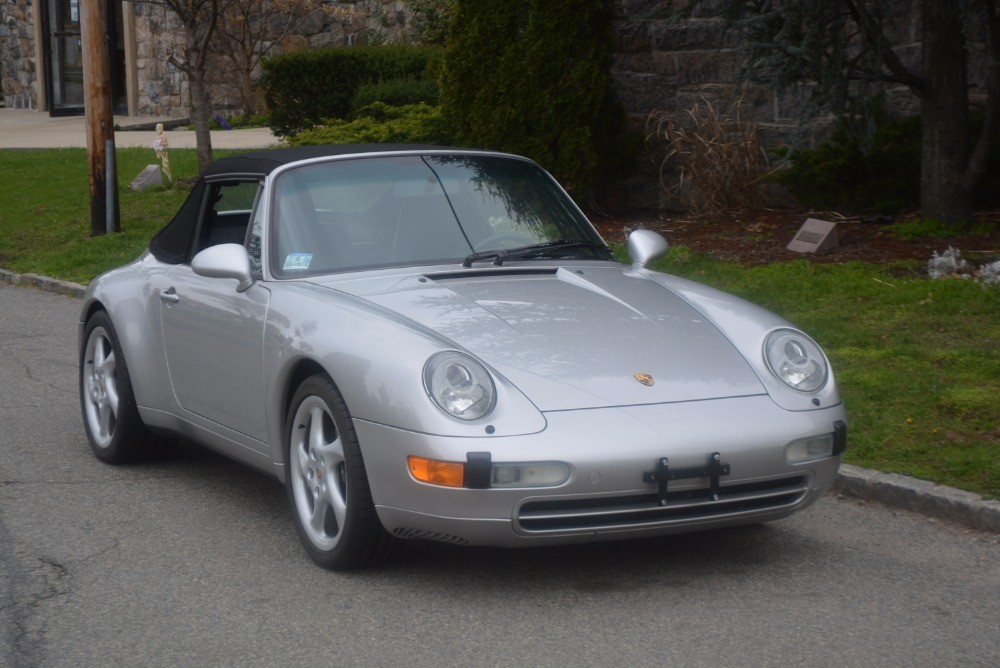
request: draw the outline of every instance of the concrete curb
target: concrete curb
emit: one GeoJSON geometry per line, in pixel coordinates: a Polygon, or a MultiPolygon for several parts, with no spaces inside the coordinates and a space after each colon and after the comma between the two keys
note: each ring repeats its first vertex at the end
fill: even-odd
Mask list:
{"type": "Polygon", "coordinates": [[[0,268],[0,282],[12,285],[31,286],[50,292],[72,297],[82,297],[87,287],[80,284],[51,278],[31,273],[19,274],[0,268]]]}
{"type": "Polygon", "coordinates": [[[908,510],[970,528],[1000,533],[1000,501],[987,500],[975,494],[954,488],[893,473],[888,474],[842,463],[834,487],[841,494],[859,499],[875,501],[884,505],[908,510]]]}
{"type": "MultiPolygon", "coordinates": [[[[832,489],[845,496],[877,502],[884,505],[915,512],[969,528],[1000,533],[1000,501],[987,500],[975,494],[954,488],[893,473],[888,474],[843,463],[832,489]]],[[[19,274],[0,268],[0,282],[15,285],[29,286],[72,297],[82,297],[86,289],[83,285],[32,274],[19,274]]]]}

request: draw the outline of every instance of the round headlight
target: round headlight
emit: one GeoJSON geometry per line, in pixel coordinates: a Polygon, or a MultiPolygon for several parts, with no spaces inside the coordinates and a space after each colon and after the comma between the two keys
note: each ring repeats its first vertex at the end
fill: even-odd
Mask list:
{"type": "Polygon", "coordinates": [[[826,361],[820,348],[811,338],[800,332],[788,329],[781,329],[773,332],[767,337],[764,347],[765,358],[771,372],[780,380],[793,389],[803,392],[815,392],[825,385],[828,373],[826,361]]]}
{"type": "Polygon", "coordinates": [[[495,387],[488,371],[478,362],[467,355],[456,352],[442,352],[431,357],[427,362],[424,369],[424,382],[426,390],[437,406],[450,416],[464,420],[476,420],[489,414],[494,408],[496,396],[495,387]]]}

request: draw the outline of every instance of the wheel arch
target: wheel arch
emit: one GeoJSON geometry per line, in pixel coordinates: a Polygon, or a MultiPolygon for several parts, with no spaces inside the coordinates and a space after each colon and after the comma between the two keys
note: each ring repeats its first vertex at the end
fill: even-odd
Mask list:
{"type": "Polygon", "coordinates": [[[94,299],[84,305],[81,314],[81,323],[85,325],[94,314],[100,311],[108,312],[107,307],[98,299],[94,299]]]}
{"type": "Polygon", "coordinates": [[[308,358],[302,358],[293,365],[289,373],[283,388],[282,405],[282,415],[281,413],[282,424],[287,420],[291,405],[291,401],[299,386],[309,377],[320,374],[328,376],[333,380],[332,376],[325,367],[314,359],[308,358]]]}
{"type": "Polygon", "coordinates": [[[92,299],[83,306],[81,312],[78,330],[78,349],[82,350],[83,346],[85,345],[84,334],[87,324],[94,315],[99,312],[104,312],[111,319],[110,313],[106,306],[99,299],[92,299]]]}
{"type": "Polygon", "coordinates": [[[309,357],[302,357],[291,364],[284,380],[280,385],[280,414],[276,415],[277,427],[271,434],[277,434],[278,439],[276,444],[272,444],[272,457],[275,463],[275,471],[280,481],[284,484],[288,483],[287,455],[285,425],[289,417],[292,400],[297,390],[305,380],[315,375],[324,375],[337,385],[335,380],[329,370],[316,360],[309,357]]]}

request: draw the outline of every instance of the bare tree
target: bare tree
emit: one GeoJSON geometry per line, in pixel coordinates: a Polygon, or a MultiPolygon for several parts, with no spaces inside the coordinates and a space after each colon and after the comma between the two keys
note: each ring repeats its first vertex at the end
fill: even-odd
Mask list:
{"type": "Polygon", "coordinates": [[[170,54],[169,62],[186,75],[189,86],[189,113],[194,124],[200,170],[204,170],[213,160],[210,130],[211,108],[211,97],[206,75],[206,60],[210,52],[209,47],[218,26],[222,8],[229,0],[139,0],[147,4],[164,6],[174,13],[181,22],[184,32],[184,45],[181,54],[170,54]]]}
{"type": "Polygon", "coordinates": [[[274,52],[286,36],[296,33],[314,12],[319,11],[326,15],[330,6],[318,0],[228,0],[223,7],[211,47],[213,53],[228,62],[236,76],[235,83],[243,112],[249,116],[261,111],[262,98],[257,82],[260,60],[274,52]]]}

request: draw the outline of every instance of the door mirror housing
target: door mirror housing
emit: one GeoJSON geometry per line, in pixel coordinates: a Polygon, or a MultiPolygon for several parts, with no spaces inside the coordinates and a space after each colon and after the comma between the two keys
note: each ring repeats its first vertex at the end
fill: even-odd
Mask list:
{"type": "Polygon", "coordinates": [[[215,245],[205,249],[196,254],[192,261],[192,269],[197,275],[209,278],[230,278],[238,281],[237,292],[245,292],[253,283],[249,256],[245,248],[239,244],[228,243],[215,245]]]}
{"type": "Polygon", "coordinates": [[[669,245],[664,237],[653,231],[640,229],[632,232],[628,238],[628,252],[633,262],[633,269],[644,269],[650,263],[666,255],[669,245]]]}

